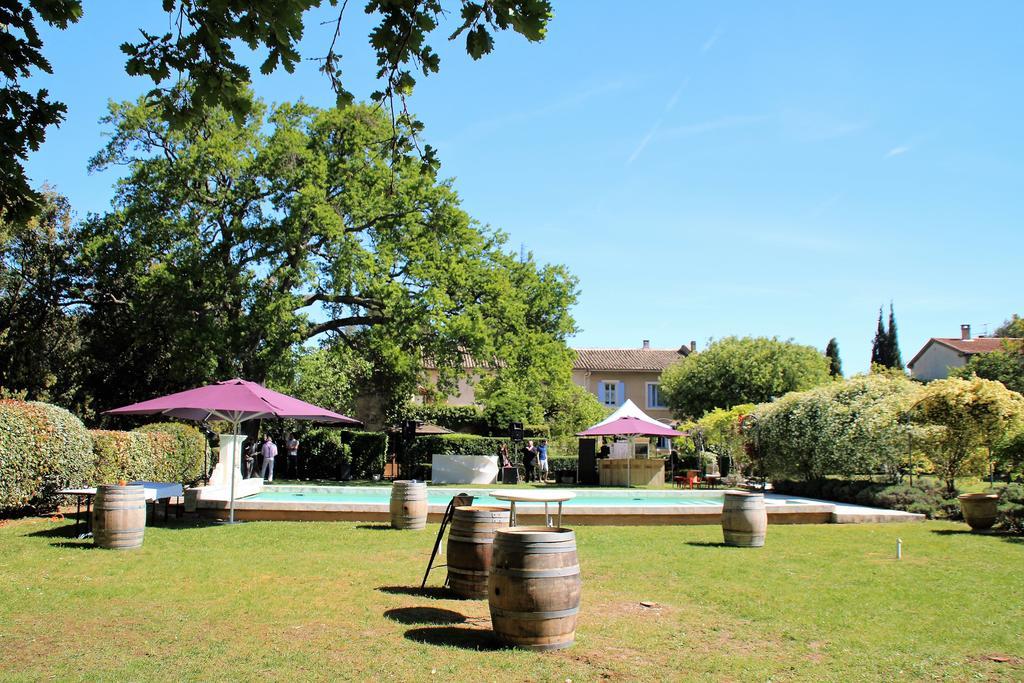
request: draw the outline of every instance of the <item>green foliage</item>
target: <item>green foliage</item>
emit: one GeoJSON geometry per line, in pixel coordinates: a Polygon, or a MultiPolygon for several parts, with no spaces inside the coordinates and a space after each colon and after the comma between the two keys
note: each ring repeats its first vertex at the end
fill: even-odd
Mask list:
{"type": "Polygon", "coordinates": [[[11,511],[30,506],[46,508],[58,503],[57,491],[62,488],[86,485],[92,472],[92,443],[88,432],[80,420],[66,410],[45,403],[8,400],[0,400],[0,511],[11,511]]]}
{"type": "Polygon", "coordinates": [[[440,403],[429,403],[425,404],[407,403],[398,419],[408,419],[437,425],[456,432],[473,433],[484,433],[487,429],[487,424],[482,410],[476,405],[459,406],[440,403]]]}
{"type": "Polygon", "coordinates": [[[408,449],[407,462],[414,464],[430,464],[433,454],[472,455],[498,455],[500,443],[507,443],[507,440],[499,437],[485,437],[461,434],[421,436],[416,438],[408,449]]]}
{"type": "Polygon", "coordinates": [[[883,310],[880,306],[876,332],[873,342],[871,360],[872,368],[878,367],[894,369],[902,371],[904,367],[899,349],[898,338],[893,306],[891,303],[887,331],[883,323],[883,310]]]}
{"type": "Polygon", "coordinates": [[[305,351],[299,356],[295,365],[291,382],[283,382],[273,388],[310,403],[344,414],[354,413],[359,385],[373,373],[369,363],[345,345],[334,345],[329,347],[305,351]]]}
{"type": "Polygon", "coordinates": [[[1024,394],[1024,341],[1017,339],[1005,339],[1000,350],[970,356],[965,366],[951,370],[948,376],[968,379],[973,376],[1000,382],[1013,391],[1024,394]]]}
{"type": "Polygon", "coordinates": [[[348,478],[367,479],[382,475],[387,456],[388,442],[387,434],[382,432],[368,432],[322,427],[309,427],[304,431],[296,432],[300,442],[299,456],[303,473],[309,478],[339,480],[348,478]]]}
{"type": "Polygon", "coordinates": [[[120,480],[158,480],[155,470],[158,465],[158,454],[154,446],[154,440],[146,433],[105,430],[91,430],[90,434],[93,440],[93,449],[95,460],[93,479],[95,484],[115,484],[120,480]]]}
{"type": "Polygon", "coordinates": [[[194,482],[204,475],[203,469],[205,464],[209,464],[206,454],[208,447],[207,438],[196,428],[189,424],[165,422],[167,423],[152,423],[138,428],[133,431],[148,434],[154,441],[158,464],[154,469],[155,481],[179,482],[185,484],[194,482]],[[156,440],[157,435],[168,438],[156,440]]]}
{"type": "Polygon", "coordinates": [[[1018,484],[1010,484],[1001,494],[999,505],[999,523],[1004,530],[1018,534],[1024,534],[1024,485],[1018,484]]]}
{"type": "Polygon", "coordinates": [[[991,448],[1013,431],[1024,421],[1024,397],[1009,390],[1000,383],[975,377],[969,380],[954,378],[933,381],[926,385],[920,398],[909,414],[916,423],[927,426],[925,437],[929,450],[929,457],[936,467],[936,473],[945,479],[949,492],[955,491],[955,478],[960,475],[972,455],[982,448],[991,448]]]}
{"type": "Polygon", "coordinates": [[[698,416],[716,408],[729,408],[740,404],[765,402],[791,391],[801,391],[830,382],[829,362],[820,352],[812,347],[776,339],[728,337],[713,343],[704,352],[687,356],[667,368],[662,375],[661,388],[667,403],[678,416],[698,416]]]}
{"type": "Polygon", "coordinates": [[[854,377],[804,392],[790,393],[775,402],[758,406],[748,434],[761,458],[761,464],[767,476],[782,478],[797,476],[810,480],[822,478],[826,475],[885,472],[895,476],[905,465],[908,447],[908,425],[903,424],[906,411],[918,395],[919,387],[901,374],[888,373],[854,377]]]}
{"type": "Polygon", "coordinates": [[[36,0],[32,2],[7,2],[0,4],[0,27],[2,27],[3,47],[0,51],[0,72],[5,76],[0,92],[0,187],[0,216],[22,223],[38,212],[45,203],[44,197],[30,188],[22,165],[30,153],[38,150],[44,141],[47,128],[58,125],[64,120],[67,109],[63,103],[51,101],[47,89],[40,89],[35,93],[22,89],[20,81],[41,74],[52,74],[52,66],[43,54],[43,45],[39,30],[42,23],[61,29],[78,21],[82,14],[81,0],[36,0]]]}
{"type": "Polygon", "coordinates": [[[204,455],[206,447],[206,438],[192,426],[176,423],[159,423],[144,426],[134,431],[90,430],[93,442],[94,470],[90,480],[95,484],[113,484],[120,480],[166,481],[188,484],[197,480],[203,475],[204,455]]]}
{"type": "Polygon", "coordinates": [[[1010,319],[1007,320],[994,331],[993,336],[998,337],[1024,338],[1024,319],[1017,314],[1013,314],[1010,319]]]}
{"type": "Polygon", "coordinates": [[[707,413],[688,429],[692,432],[696,430],[703,445],[713,451],[715,455],[725,455],[733,458],[733,468],[740,470],[749,469],[750,461],[745,447],[746,437],[740,429],[740,421],[742,417],[751,413],[756,407],[752,404],[742,404],[728,410],[717,408],[707,413]]]}
{"type": "Polygon", "coordinates": [[[22,221],[0,220],[0,382],[8,392],[17,392],[29,400],[38,400],[70,407],[75,406],[81,374],[77,354],[80,345],[79,316],[74,309],[80,301],[80,276],[70,267],[81,248],[77,232],[72,223],[72,213],[66,198],[44,190],[38,216],[22,221]]]}
{"type": "Polygon", "coordinates": [[[825,352],[826,357],[829,359],[829,372],[832,377],[842,378],[843,374],[838,342],[835,338],[831,338],[828,343],[825,352]]]}
{"type": "MultiPolygon", "coordinates": [[[[219,105],[229,111],[236,122],[244,119],[254,108],[246,90],[253,78],[246,59],[235,54],[242,45],[261,56],[260,73],[267,75],[282,67],[290,74],[302,58],[297,48],[304,34],[304,12],[325,5],[324,0],[248,0],[232,2],[201,2],[194,0],[164,0],[163,8],[176,26],[153,33],[140,28],[142,39],[138,43],[125,42],[120,47],[128,57],[125,69],[129,75],[149,78],[155,85],[146,98],[158,104],[161,117],[184,129],[219,105]],[[162,87],[166,82],[190,84],[188,88],[162,87]]],[[[390,119],[399,122],[383,140],[390,140],[394,152],[417,142],[413,137],[423,127],[409,118],[406,100],[416,82],[409,65],[414,65],[425,75],[439,70],[440,59],[427,40],[444,14],[458,9],[462,20],[449,39],[466,34],[466,52],[476,60],[493,49],[492,32],[511,29],[531,41],[543,40],[552,11],[548,0],[489,0],[485,3],[460,0],[447,7],[441,0],[410,2],[371,0],[364,9],[380,18],[368,36],[377,57],[377,78],[384,82],[373,98],[390,109],[390,119]]],[[[66,113],[66,105],[49,100],[45,88],[34,95],[21,89],[18,80],[53,71],[44,54],[37,22],[63,30],[83,16],[81,0],[33,0],[0,4],[0,21],[6,41],[0,53],[0,71],[7,79],[0,91],[0,149],[0,213],[20,221],[37,211],[42,198],[29,187],[21,163],[42,144],[48,127],[60,124],[66,113]]],[[[352,103],[353,95],[343,85],[340,52],[336,51],[343,15],[348,2],[327,1],[339,10],[333,39],[322,57],[317,57],[341,107],[352,103]]],[[[424,167],[437,164],[428,144],[421,151],[424,167]]]]}
{"type": "Polygon", "coordinates": [[[821,479],[805,481],[783,480],[773,481],[773,490],[779,494],[813,498],[880,508],[900,510],[925,515],[930,519],[945,518],[955,518],[960,514],[956,496],[949,497],[942,486],[918,480],[913,485],[881,483],[869,480],[821,479]]]}
{"type": "Polygon", "coordinates": [[[1024,422],[1013,426],[1003,437],[996,441],[992,449],[993,461],[997,471],[1013,480],[1024,481],[1024,422]]]}
{"type": "Polygon", "coordinates": [[[179,129],[168,126],[149,102],[113,104],[107,121],[115,128],[109,143],[93,160],[92,168],[127,167],[113,211],[86,222],[82,260],[90,264],[92,308],[84,320],[91,385],[102,407],[194,386],[218,378],[240,376],[286,386],[295,381],[321,397],[337,379],[335,401],[349,404],[355,377],[367,396],[383,404],[384,419],[397,413],[421,380],[424,357],[436,362],[439,391],[451,389],[464,374],[467,355],[535,379],[536,387],[553,380],[552,365],[568,353],[564,339],[576,329],[568,311],[576,297],[576,281],[563,267],[521,262],[506,247],[507,236],[475,223],[461,208],[452,186],[421,166],[412,145],[388,152],[381,145],[393,124],[380,110],[364,105],[324,111],[302,104],[268,108],[255,99],[248,117],[237,123],[225,110],[213,109],[179,129]],[[305,341],[318,337],[334,356],[315,353],[292,372],[305,341]]]}

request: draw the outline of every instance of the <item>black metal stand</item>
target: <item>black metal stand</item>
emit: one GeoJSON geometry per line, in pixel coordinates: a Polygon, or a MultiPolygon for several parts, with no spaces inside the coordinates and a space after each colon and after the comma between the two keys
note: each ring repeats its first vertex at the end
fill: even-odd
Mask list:
{"type": "Polygon", "coordinates": [[[423,579],[421,583],[421,589],[424,588],[444,535],[446,529],[453,516],[456,507],[466,505],[472,505],[475,498],[464,493],[460,493],[452,498],[447,507],[443,517],[423,579]]]}

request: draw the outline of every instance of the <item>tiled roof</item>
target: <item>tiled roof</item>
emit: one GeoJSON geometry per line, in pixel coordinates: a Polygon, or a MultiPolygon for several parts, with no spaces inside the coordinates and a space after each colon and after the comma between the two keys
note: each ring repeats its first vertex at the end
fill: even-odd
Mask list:
{"type": "Polygon", "coordinates": [[[931,338],[907,365],[913,367],[931,344],[937,343],[957,351],[962,354],[967,356],[995,351],[1001,349],[1004,341],[1010,341],[1016,338],[990,337],[978,337],[966,340],[959,338],[931,338]]]}
{"type": "Polygon", "coordinates": [[[689,350],[671,349],[634,349],[575,349],[577,357],[574,363],[574,369],[591,370],[609,370],[662,371],[674,362],[688,354],[689,350]]]}

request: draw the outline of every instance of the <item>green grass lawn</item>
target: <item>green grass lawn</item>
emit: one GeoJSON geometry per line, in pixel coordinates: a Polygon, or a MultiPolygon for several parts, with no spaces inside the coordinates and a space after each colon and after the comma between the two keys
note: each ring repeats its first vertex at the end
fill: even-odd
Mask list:
{"type": "MultiPolygon", "coordinates": [[[[104,551],[66,536],[69,524],[29,519],[0,523],[0,680],[438,680],[442,681],[589,680],[1021,680],[1024,676],[1024,543],[1019,539],[968,534],[963,524],[770,526],[765,549],[722,548],[718,527],[581,527],[576,530],[585,591],[575,647],[561,652],[535,653],[498,648],[490,636],[486,601],[454,600],[442,589],[417,590],[437,528],[402,532],[371,524],[262,522],[228,526],[188,525],[148,528],[143,549],[129,552],[104,551]],[[894,560],[896,537],[903,538],[904,560],[894,560]]],[[[430,576],[432,586],[443,583],[443,568],[430,576]]]]}

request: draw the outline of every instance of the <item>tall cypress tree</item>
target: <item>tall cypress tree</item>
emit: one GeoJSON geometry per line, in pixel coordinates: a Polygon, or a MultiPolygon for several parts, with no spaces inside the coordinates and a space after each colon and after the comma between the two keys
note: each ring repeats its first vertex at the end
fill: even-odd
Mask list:
{"type": "Polygon", "coordinates": [[[873,342],[871,360],[871,366],[880,365],[887,366],[887,350],[888,336],[886,332],[883,320],[883,310],[880,306],[876,332],[873,342]]]}
{"type": "Polygon", "coordinates": [[[835,338],[831,338],[826,347],[825,354],[830,363],[829,371],[831,376],[836,377],[842,377],[842,369],[838,343],[835,338]]]}
{"type": "Polygon", "coordinates": [[[888,361],[886,364],[888,367],[903,370],[904,368],[898,343],[896,323],[894,313],[893,303],[890,301],[890,310],[887,335],[887,351],[888,361]]]}

